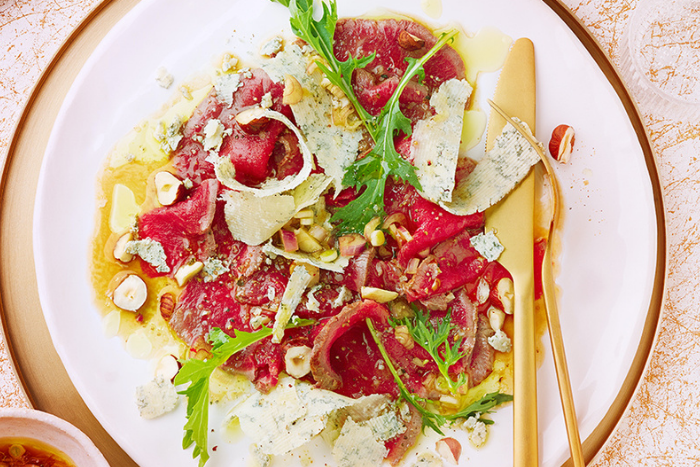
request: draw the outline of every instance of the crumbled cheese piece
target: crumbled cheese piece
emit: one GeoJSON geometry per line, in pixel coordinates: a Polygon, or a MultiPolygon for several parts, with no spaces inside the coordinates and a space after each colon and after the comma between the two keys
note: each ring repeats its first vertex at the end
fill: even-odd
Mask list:
{"type": "Polygon", "coordinates": [[[160,144],[161,149],[167,154],[175,150],[183,136],[181,132],[183,121],[176,115],[170,123],[160,120],[156,125],[153,136],[160,144]]]}
{"type": "Polygon", "coordinates": [[[495,233],[492,229],[488,232],[479,234],[470,238],[470,244],[485,258],[489,261],[496,261],[505,249],[495,234],[495,233]]]}
{"type": "Polygon", "coordinates": [[[340,191],[345,170],[357,158],[359,144],[362,137],[362,131],[358,129],[352,130],[342,126],[336,126],[332,119],[333,108],[332,95],[320,85],[320,77],[307,75],[306,68],[309,59],[303,56],[300,48],[294,44],[290,44],[273,58],[263,63],[262,67],[274,82],[284,82],[285,75],[293,76],[304,88],[304,98],[291,106],[297,125],[305,137],[306,143],[325,173],[332,178],[336,193],[340,191]]]}
{"type": "Polygon", "coordinates": [[[175,409],[179,403],[179,398],[174,386],[171,382],[160,377],[150,382],[136,388],[136,403],[141,417],[148,419],[152,419],[158,417],[175,409]]]}
{"type": "Polygon", "coordinates": [[[190,88],[186,85],[182,85],[179,89],[183,97],[188,100],[192,100],[193,98],[190,88]]]}
{"type": "Polygon", "coordinates": [[[272,39],[266,43],[261,47],[260,53],[264,56],[271,57],[275,55],[282,50],[283,44],[283,39],[278,36],[272,39]]]}
{"type": "Polygon", "coordinates": [[[217,278],[223,274],[229,271],[229,269],[220,259],[216,258],[207,258],[204,262],[202,272],[204,282],[213,282],[217,278]]]}
{"type": "Polygon", "coordinates": [[[315,388],[311,384],[288,377],[281,378],[277,386],[267,394],[255,392],[245,400],[233,408],[228,415],[228,421],[237,417],[242,431],[258,445],[261,453],[272,455],[282,455],[305,444],[323,430],[328,414],[334,411],[357,403],[364,398],[354,399],[337,394],[331,391],[315,388]]]}
{"type": "Polygon", "coordinates": [[[226,74],[227,73],[234,70],[238,63],[238,59],[230,53],[225,53],[222,62],[222,72],[223,70],[226,74]]]}
{"type": "Polygon", "coordinates": [[[163,246],[159,242],[149,238],[139,240],[133,240],[126,243],[126,252],[130,254],[139,256],[145,261],[156,269],[157,272],[165,273],[170,272],[170,268],[166,262],[166,255],[163,246]]]}
{"type": "Polygon", "coordinates": [[[163,88],[168,89],[173,84],[174,80],[173,75],[169,73],[164,67],[159,67],[157,71],[156,82],[163,88]]]}
{"type": "Polygon", "coordinates": [[[191,179],[189,178],[187,178],[183,180],[183,186],[188,190],[192,189],[194,185],[191,179]]]}
{"type": "Polygon", "coordinates": [[[290,276],[275,317],[275,322],[273,326],[272,343],[280,343],[283,337],[286,326],[300,302],[307,287],[312,280],[312,276],[306,268],[307,267],[295,267],[290,276]]]}
{"type": "Polygon", "coordinates": [[[480,447],[484,445],[487,439],[488,435],[488,430],[486,424],[481,421],[477,421],[472,431],[470,432],[469,437],[470,442],[476,447],[480,447]]]}
{"type": "Polygon", "coordinates": [[[387,453],[387,450],[384,444],[375,439],[371,428],[355,423],[352,418],[348,418],[343,426],[339,436],[332,449],[332,453],[334,458],[340,467],[347,467],[370,466],[380,465],[387,453]]]}
{"type": "Polygon", "coordinates": [[[436,203],[442,201],[447,202],[451,201],[459,152],[465,106],[472,92],[472,88],[466,80],[451,79],[443,83],[430,99],[430,105],[435,109],[435,115],[417,122],[412,137],[412,149],[413,163],[416,168],[416,173],[421,185],[421,194],[426,198],[436,203]]]}
{"type": "Polygon", "coordinates": [[[338,297],[334,301],[332,305],[336,308],[342,306],[346,303],[352,300],[352,292],[344,285],[340,288],[338,297]]]}
{"type": "Polygon", "coordinates": [[[441,458],[435,454],[431,452],[426,452],[419,454],[413,467],[443,467],[444,464],[441,458]]]}
{"type": "Polygon", "coordinates": [[[217,96],[221,101],[225,103],[230,107],[233,105],[233,94],[242,86],[240,74],[235,73],[230,74],[224,74],[218,77],[214,86],[216,90],[217,96]]]}
{"type": "Polygon", "coordinates": [[[310,311],[316,312],[320,312],[320,303],[313,294],[321,288],[319,284],[310,289],[310,290],[307,294],[307,299],[306,308],[310,311]]]}
{"type": "Polygon", "coordinates": [[[259,245],[267,240],[293,217],[296,210],[293,196],[278,194],[262,198],[257,197],[252,193],[227,190],[222,194],[222,199],[226,201],[224,212],[226,221],[233,238],[249,245],[259,245]]]}
{"type": "MultiPolygon", "coordinates": [[[[530,144],[511,124],[507,124],[502,133],[496,139],[494,146],[476,166],[474,170],[456,186],[453,192],[451,202],[440,202],[441,207],[456,215],[467,215],[483,211],[500,201],[529,173],[531,167],[540,160],[537,152],[530,144]]],[[[527,125],[523,121],[519,123],[527,129],[527,125]]]]}
{"type": "Polygon", "coordinates": [[[217,119],[210,119],[205,126],[203,130],[204,134],[204,138],[202,143],[205,151],[209,151],[212,150],[218,152],[222,144],[225,128],[223,124],[217,119]]]}
{"type": "Polygon", "coordinates": [[[503,330],[497,330],[495,334],[488,338],[488,343],[496,350],[505,353],[510,352],[512,347],[511,340],[503,330]]]}
{"type": "Polygon", "coordinates": [[[264,94],[261,99],[260,106],[263,108],[268,108],[272,107],[273,103],[272,96],[270,92],[264,94]]]}

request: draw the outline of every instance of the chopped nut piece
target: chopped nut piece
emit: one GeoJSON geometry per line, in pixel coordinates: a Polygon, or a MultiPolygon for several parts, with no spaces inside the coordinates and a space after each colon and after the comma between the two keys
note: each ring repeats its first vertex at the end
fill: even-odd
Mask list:
{"type": "Polygon", "coordinates": [[[118,238],[113,251],[113,256],[118,260],[122,262],[127,263],[133,260],[133,255],[127,252],[127,244],[133,239],[133,235],[130,231],[118,238]]]}
{"type": "Polygon", "coordinates": [[[461,443],[455,439],[450,437],[446,437],[441,439],[436,442],[436,451],[449,463],[454,465],[458,465],[462,450],[461,443]]]}
{"type": "Polygon", "coordinates": [[[549,144],[549,149],[550,153],[554,159],[562,163],[568,163],[573,147],[575,140],[575,133],[573,128],[567,125],[563,124],[556,127],[553,131],[549,144]]]}
{"type": "Polygon", "coordinates": [[[399,46],[409,51],[413,51],[421,49],[425,46],[425,40],[422,39],[410,33],[403,29],[399,34],[398,40],[399,46]]]}
{"type": "Polygon", "coordinates": [[[161,295],[159,301],[159,310],[162,317],[167,323],[172,316],[176,303],[174,295],[172,293],[166,292],[161,295]]]}
{"type": "Polygon", "coordinates": [[[283,94],[283,104],[287,105],[291,105],[296,104],[300,102],[303,96],[303,89],[301,85],[296,78],[290,75],[285,75],[285,84],[283,94]]]}
{"type": "Polygon", "coordinates": [[[165,207],[173,204],[183,198],[186,190],[181,180],[176,176],[167,171],[163,171],[156,174],[154,178],[158,202],[165,207]]]}
{"type": "Polygon", "coordinates": [[[391,291],[373,287],[367,287],[363,286],[361,289],[361,294],[362,298],[373,300],[379,303],[386,303],[392,301],[398,297],[398,293],[391,291]]]}
{"type": "Polygon", "coordinates": [[[297,346],[295,347],[290,347],[285,354],[285,371],[291,376],[297,378],[301,378],[306,375],[311,371],[310,362],[311,353],[312,349],[307,346],[297,346]]]}
{"type": "Polygon", "coordinates": [[[203,263],[199,261],[196,261],[191,263],[183,265],[177,270],[174,276],[179,286],[183,287],[186,283],[203,269],[203,263]]]}

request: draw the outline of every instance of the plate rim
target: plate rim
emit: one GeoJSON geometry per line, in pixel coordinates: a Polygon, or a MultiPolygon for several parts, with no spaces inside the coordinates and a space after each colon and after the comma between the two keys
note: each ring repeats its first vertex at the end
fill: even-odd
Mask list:
{"type": "MultiPolygon", "coordinates": [[[[647,130],[638,108],[622,78],[596,39],[570,9],[559,0],[544,0],[545,4],[554,11],[576,36],[608,80],[624,108],[642,149],[653,194],[657,240],[654,284],[639,345],[621,388],[602,420],[584,442],[584,454],[587,462],[599,453],[627,412],[648,368],[656,344],[665,301],[668,270],[668,252],[665,205],[656,163],[657,158],[647,130]]],[[[12,203],[6,189],[16,180],[18,163],[28,132],[36,128],[35,123],[44,105],[56,110],[62,105],[65,95],[48,103],[41,98],[51,93],[54,79],[60,66],[78,50],[82,63],[71,69],[67,80],[72,83],[84,63],[102,39],[125,14],[139,3],[135,0],[103,0],[97,4],[61,45],[36,83],[14,129],[6,156],[0,167],[0,219],[4,218],[9,210],[11,219],[18,206],[12,203]],[[104,23],[107,27],[95,35],[95,25],[104,23]],[[90,47],[80,49],[86,40],[90,47]]],[[[17,315],[17,309],[5,305],[11,291],[17,291],[17,281],[12,279],[7,266],[0,269],[0,316],[12,362],[24,390],[31,404],[38,408],[55,408],[40,391],[35,380],[31,375],[35,370],[36,362],[27,362],[21,352],[27,346],[21,342],[26,333],[21,332],[24,325],[17,315]]],[[[30,215],[29,221],[24,223],[0,222],[0,253],[16,242],[10,240],[26,234],[26,223],[32,228],[33,222],[30,215]]],[[[104,429],[98,422],[80,417],[77,423],[84,424],[87,430],[104,429]]],[[[39,303],[35,277],[28,291],[26,286],[18,290],[23,293],[27,292],[39,303]]],[[[32,149],[32,154],[41,164],[46,146],[40,144],[41,150],[32,149]]],[[[38,129],[46,138],[39,139],[47,142],[52,124],[38,129]]],[[[35,276],[34,264],[33,260],[23,268],[35,276]]],[[[36,191],[35,184],[29,191],[32,208],[36,191]]],[[[6,266],[6,255],[0,254],[0,266],[6,266]]],[[[78,398],[76,402],[90,412],[73,387],[78,398]]],[[[56,354],[49,336],[50,351],[56,354]]],[[[38,312],[41,322],[44,318],[39,306],[38,312]]],[[[55,111],[50,123],[54,123],[56,116],[55,111]]],[[[65,371],[59,358],[61,369],[65,371]]],[[[32,175],[38,177],[38,171],[32,175]]]]}

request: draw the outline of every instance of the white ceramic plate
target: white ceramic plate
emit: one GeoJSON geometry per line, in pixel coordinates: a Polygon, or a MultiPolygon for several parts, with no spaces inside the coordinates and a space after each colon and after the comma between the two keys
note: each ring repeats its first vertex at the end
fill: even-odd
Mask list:
{"type": "MultiPolygon", "coordinates": [[[[181,447],[184,408],[152,422],[140,419],[134,403],[134,388],[151,379],[147,363],[130,358],[118,340],[104,338],[88,278],[88,250],[94,226],[95,178],[110,148],[135,125],[160,107],[171,94],[155,83],[156,70],[163,65],[179,82],[205,68],[214,56],[228,50],[241,56],[257,51],[261,41],[277,33],[289,34],[287,10],[266,0],[198,0],[146,0],[133,9],[105,38],[84,67],[64,103],[52,133],[41,172],[35,211],[34,245],[41,302],[54,343],[70,377],[92,412],[121,446],[143,467],[197,465],[181,447]]],[[[493,25],[513,38],[530,37],[536,46],[538,89],[538,139],[547,142],[552,128],[565,121],[577,130],[576,146],[570,166],[556,166],[567,203],[559,277],[561,318],[582,437],[588,436],[602,419],[622,385],[640,341],[654,283],[657,229],[651,181],[637,137],[618,97],[584,47],[562,21],[539,0],[466,0],[443,0],[443,15],[433,24],[457,20],[469,32],[493,25]]],[[[541,466],[557,466],[569,457],[554,373],[547,342],[547,357],[538,372],[541,466]]],[[[512,466],[512,412],[509,406],[497,412],[487,447],[476,451],[465,444],[462,464],[512,466]]],[[[244,439],[232,444],[222,441],[215,431],[210,445],[219,445],[209,465],[244,465],[249,445],[244,439]]],[[[382,0],[382,6],[418,17],[425,17],[418,0],[382,0]]],[[[377,6],[373,0],[340,1],[340,16],[361,15],[377,6]]],[[[323,465],[328,459],[328,450],[312,448],[319,460],[311,465],[323,465]]],[[[306,450],[284,458],[291,466],[304,461],[306,450]]],[[[221,414],[215,413],[211,422],[214,429],[221,414]]],[[[490,97],[486,85],[479,98],[490,97]]]]}

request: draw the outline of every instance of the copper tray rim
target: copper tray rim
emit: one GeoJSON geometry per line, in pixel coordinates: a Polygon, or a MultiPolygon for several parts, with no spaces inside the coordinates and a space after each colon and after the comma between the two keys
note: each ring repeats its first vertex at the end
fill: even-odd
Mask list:
{"type": "MultiPolygon", "coordinates": [[[[632,363],[619,392],[603,418],[583,443],[585,461],[589,463],[603,448],[610,439],[627,412],[647,370],[656,345],[666,297],[666,283],[668,272],[668,246],[667,241],[665,204],[656,162],[657,158],[645,123],[628,87],[618,71],[595,37],[561,0],[542,0],[565,23],[586,49],[610,83],[624,107],[634,129],[643,152],[652,188],[657,224],[657,252],[654,285],[641,339],[632,363]]],[[[110,27],[100,32],[100,37],[93,39],[87,59],[101,40],[124,15],[138,4],[139,0],[103,0],[97,3],[60,46],[32,89],[13,130],[6,155],[0,166],[0,217],[4,215],[6,187],[13,163],[16,159],[17,147],[31,114],[38,106],[38,97],[44,92],[50,77],[91,25],[110,8],[131,3],[110,27]]],[[[5,303],[3,285],[0,281],[0,318],[12,365],[29,404],[34,408],[42,409],[46,402],[36,398],[34,385],[29,383],[25,373],[29,370],[17,364],[18,338],[8,325],[8,313],[5,303]]],[[[108,448],[108,452],[114,455],[115,446],[121,455],[127,455],[111,438],[97,421],[92,422],[80,419],[75,425],[89,433],[95,429],[104,431],[96,442],[101,450],[108,448]],[[104,446],[104,434],[112,442],[104,446]]],[[[89,411],[79,395],[73,402],[89,411]]],[[[4,246],[4,230],[0,230],[0,254],[4,246]]],[[[567,466],[573,465],[570,458],[562,465],[567,466]]],[[[63,103],[63,95],[58,106],[63,103]]],[[[74,74],[69,81],[76,79],[74,74]]],[[[74,73],[80,72],[81,66],[74,73]]]]}

